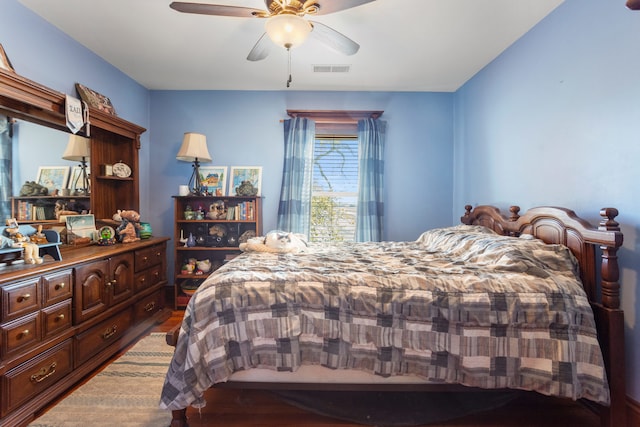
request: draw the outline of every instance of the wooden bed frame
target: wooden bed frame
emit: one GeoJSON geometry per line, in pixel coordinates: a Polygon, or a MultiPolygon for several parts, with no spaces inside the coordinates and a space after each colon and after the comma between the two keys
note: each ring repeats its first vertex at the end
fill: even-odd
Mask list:
{"type": "MultiPolygon", "coordinates": [[[[615,219],[619,212],[614,208],[603,208],[600,212],[601,220],[597,228],[580,218],[572,210],[555,207],[536,207],[520,215],[518,206],[511,206],[509,217],[502,214],[498,208],[486,205],[474,207],[467,205],[460,222],[469,225],[483,225],[503,235],[515,236],[530,234],[546,242],[563,244],[570,248],[579,262],[581,278],[593,310],[611,393],[611,405],[607,407],[584,400],[584,404],[600,415],[601,427],[626,427],[626,404],[624,349],[624,319],[620,304],[619,268],[616,252],[623,242],[623,236],[615,219]],[[598,253],[601,253],[598,267],[598,253]]],[[[251,389],[290,390],[326,390],[357,391],[361,390],[408,391],[470,391],[469,387],[453,385],[415,384],[376,385],[350,384],[292,383],[263,383],[235,382],[231,380],[214,386],[251,389]]],[[[172,411],[172,427],[187,427],[186,408],[172,411]]],[[[167,343],[175,347],[179,330],[179,326],[167,334],[167,343]]]]}

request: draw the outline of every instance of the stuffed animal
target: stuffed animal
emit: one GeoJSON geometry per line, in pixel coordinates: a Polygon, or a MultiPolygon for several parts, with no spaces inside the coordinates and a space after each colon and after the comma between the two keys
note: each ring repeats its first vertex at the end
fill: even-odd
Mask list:
{"type": "Polygon", "coordinates": [[[49,243],[45,235],[42,231],[43,227],[42,225],[38,225],[37,228],[37,232],[28,237],[32,243],[39,244],[49,243]]]}
{"type": "Polygon", "coordinates": [[[13,239],[12,247],[17,248],[23,248],[24,254],[24,262],[30,264],[40,264],[44,261],[39,255],[39,248],[37,244],[31,242],[29,238],[20,233],[19,228],[15,219],[7,219],[6,223],[5,232],[9,238],[13,239]]]}
{"type": "Polygon", "coordinates": [[[116,232],[119,238],[122,243],[129,243],[141,240],[140,239],[140,217],[139,213],[133,210],[122,210],[120,214],[122,221],[116,232]]]}
{"type": "Polygon", "coordinates": [[[303,252],[307,247],[306,237],[304,235],[296,233],[292,233],[279,230],[272,230],[266,234],[264,242],[266,246],[281,252],[303,252]]]}

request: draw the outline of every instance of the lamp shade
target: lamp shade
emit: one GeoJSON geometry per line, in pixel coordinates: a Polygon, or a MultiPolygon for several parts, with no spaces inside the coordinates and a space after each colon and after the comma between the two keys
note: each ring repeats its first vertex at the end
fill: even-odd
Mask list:
{"type": "Polygon", "coordinates": [[[272,41],[276,44],[287,48],[291,48],[303,43],[307,38],[312,29],[310,23],[301,17],[293,14],[279,14],[268,19],[265,25],[266,32],[272,41]]]}
{"type": "Polygon", "coordinates": [[[71,134],[69,137],[68,143],[62,157],[64,160],[77,161],[82,161],[88,159],[90,156],[90,139],[75,134],[71,134]]]}
{"type": "Polygon", "coordinates": [[[187,132],[184,135],[182,144],[176,158],[177,160],[192,162],[197,160],[200,161],[208,162],[212,160],[207,147],[206,136],[198,133],[187,132]]]}

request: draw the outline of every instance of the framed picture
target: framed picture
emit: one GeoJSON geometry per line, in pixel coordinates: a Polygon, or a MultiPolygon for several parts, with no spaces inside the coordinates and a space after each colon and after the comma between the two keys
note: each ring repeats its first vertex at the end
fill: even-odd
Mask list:
{"type": "Polygon", "coordinates": [[[36,180],[37,183],[47,188],[49,195],[53,195],[57,191],[67,188],[67,184],[69,176],[69,166],[41,166],[38,170],[38,174],[36,180]]]}
{"type": "Polygon", "coordinates": [[[3,69],[9,71],[15,72],[15,71],[4,50],[4,49],[0,43],[0,69],[3,69]]]}
{"type": "Polygon", "coordinates": [[[72,215],[66,216],[66,224],[68,244],[74,244],[78,238],[89,238],[89,242],[95,240],[97,232],[95,224],[95,219],[93,214],[88,214],[84,215],[72,215]]]}
{"type": "Polygon", "coordinates": [[[109,98],[79,83],[76,83],[76,89],[81,99],[87,103],[91,107],[95,108],[99,110],[115,116],[116,112],[109,98]]]}
{"type": "Polygon", "coordinates": [[[207,188],[207,192],[216,196],[226,196],[227,178],[227,166],[212,166],[210,167],[200,167],[199,169],[202,186],[207,188]]]}
{"type": "MultiPolygon", "coordinates": [[[[82,167],[76,166],[72,168],[69,180],[68,181],[67,188],[70,189],[70,193],[73,194],[76,190],[85,188],[83,186],[82,167]]],[[[87,183],[90,189],[90,181],[88,171],[87,174],[87,183]]]]}
{"type": "MultiPolygon", "coordinates": [[[[229,195],[239,195],[238,190],[242,184],[246,181],[258,190],[255,195],[260,196],[261,192],[262,166],[232,166],[230,174],[230,182],[229,195]]],[[[241,195],[247,195],[246,193],[241,195]]]]}

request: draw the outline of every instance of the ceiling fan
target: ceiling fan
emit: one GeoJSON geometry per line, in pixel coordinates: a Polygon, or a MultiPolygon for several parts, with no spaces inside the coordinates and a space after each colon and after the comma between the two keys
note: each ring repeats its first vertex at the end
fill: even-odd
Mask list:
{"type": "Polygon", "coordinates": [[[333,49],[346,55],[353,55],[358,51],[360,46],[354,41],[337,31],[323,24],[304,19],[304,15],[324,15],[348,9],[375,1],[376,0],[265,0],[266,10],[245,7],[183,2],[173,2],[169,5],[174,10],[185,13],[235,17],[266,18],[265,32],[260,38],[247,56],[248,61],[258,61],[266,58],[270,51],[271,45],[270,40],[288,50],[304,42],[309,35],[333,49]]]}

